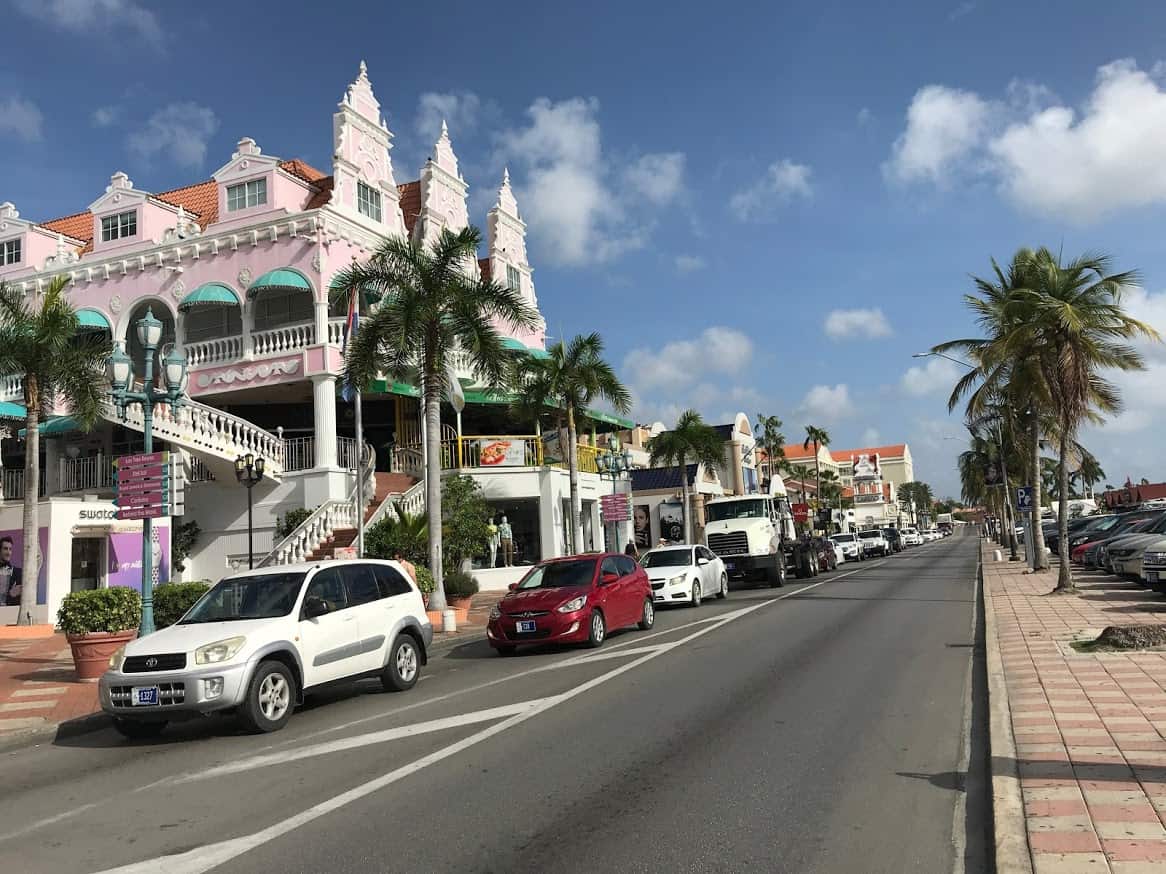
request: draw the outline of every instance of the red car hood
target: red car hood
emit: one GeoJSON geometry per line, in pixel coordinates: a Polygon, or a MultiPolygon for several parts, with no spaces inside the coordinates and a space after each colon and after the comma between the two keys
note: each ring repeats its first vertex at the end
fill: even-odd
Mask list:
{"type": "Polygon", "coordinates": [[[550,611],[567,602],[583,594],[589,594],[590,589],[586,587],[564,587],[560,588],[543,588],[512,592],[506,595],[498,605],[503,613],[511,614],[529,611],[550,611]]]}

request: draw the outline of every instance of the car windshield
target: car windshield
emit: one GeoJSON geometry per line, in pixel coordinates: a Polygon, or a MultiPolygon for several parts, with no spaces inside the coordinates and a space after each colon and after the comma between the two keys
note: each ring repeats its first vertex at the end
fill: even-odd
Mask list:
{"type": "Polygon", "coordinates": [[[692,552],[688,549],[669,549],[658,551],[648,552],[641,560],[642,567],[648,568],[688,566],[692,564],[692,552]]]}
{"type": "Polygon", "coordinates": [[[243,576],[223,579],[202,596],[177,624],[190,624],[272,618],[288,615],[294,607],[305,576],[305,572],[286,572],[243,576]]]}
{"type": "Polygon", "coordinates": [[[1115,515],[1099,517],[1089,520],[1081,529],[1085,531],[1104,531],[1109,529],[1118,523],[1120,517],[1115,515]]]}
{"type": "Polygon", "coordinates": [[[854,542],[856,538],[853,534],[838,534],[834,535],[833,534],[831,539],[837,542],[854,542]]]}
{"type": "Polygon", "coordinates": [[[537,589],[545,589],[589,586],[594,578],[596,559],[580,559],[576,560],[554,562],[535,567],[517,586],[518,591],[537,589]]]}
{"type": "Polygon", "coordinates": [[[712,503],[705,505],[706,520],[712,522],[743,518],[767,518],[765,500],[741,500],[721,503],[712,503]]]}
{"type": "Polygon", "coordinates": [[[918,532],[913,528],[906,528],[902,530],[902,534],[909,535],[914,535],[918,532]]]}
{"type": "Polygon", "coordinates": [[[859,537],[865,539],[871,539],[878,538],[882,536],[882,532],[875,530],[871,530],[867,531],[859,532],[859,537]]]}

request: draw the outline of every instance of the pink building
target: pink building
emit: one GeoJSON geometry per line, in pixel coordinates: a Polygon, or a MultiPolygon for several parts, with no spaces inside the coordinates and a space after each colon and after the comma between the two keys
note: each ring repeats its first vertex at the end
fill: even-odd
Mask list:
{"type": "MultiPolygon", "coordinates": [[[[124,343],[140,374],[143,354],[131,326],[149,310],[164,323],[163,342],[187,355],[191,404],[156,423],[155,436],[189,457],[193,479],[223,483],[189,491],[187,515],[198,520],[204,534],[193,555],[194,576],[216,578],[245,552],[238,518],[244,496],[233,480],[232,461],[246,451],[265,456],[272,476],[259,498],[257,553],[281,546],[272,540],[275,516],[293,507],[318,508],[316,526],[269,560],[284,561],[309,555],[336,531],[354,523],[341,507],[353,489],[356,454],[350,405],[337,401],[345,308],[328,305],[329,281],[340,268],[373,252],[390,235],[428,243],[444,228],[461,229],[469,223],[465,180],[445,125],[417,180],[399,181],[391,159],[392,139],[363,64],[333,115],[333,164],[327,173],[296,159],[270,156],[246,136],[210,179],[162,192],[140,191],[125,172],[117,172],[82,212],[41,222],[26,220],[12,203],[0,203],[0,279],[33,295],[58,275],[70,278],[68,294],[83,324],[124,343]]],[[[91,434],[72,432],[65,417],[44,442],[45,495],[110,494],[110,459],[141,445],[141,411],[131,408],[125,423],[112,420],[91,434]]],[[[420,432],[415,387],[395,384],[364,397],[365,437],[377,452],[378,498],[391,490],[420,499],[407,476],[418,474],[420,432]]],[[[533,306],[537,301],[519,209],[506,173],[485,222],[487,253],[471,268],[519,289],[533,306]]],[[[491,405],[467,368],[459,368],[471,404],[466,413],[479,434],[507,433],[501,407],[491,405]]],[[[7,529],[20,491],[22,442],[10,439],[2,442],[4,509],[0,530],[7,529]]],[[[515,354],[543,354],[545,324],[507,339],[515,354]]],[[[0,401],[23,402],[19,376],[0,376],[0,401]]]]}

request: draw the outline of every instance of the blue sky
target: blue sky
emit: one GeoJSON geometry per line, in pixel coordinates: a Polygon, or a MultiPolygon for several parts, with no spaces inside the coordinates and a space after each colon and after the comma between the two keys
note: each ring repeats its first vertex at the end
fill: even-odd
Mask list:
{"type": "MultiPolygon", "coordinates": [[[[6,9],[6,50],[0,73],[0,197],[15,202],[25,218],[46,219],[83,209],[121,168],[142,188],[159,190],[203,178],[225,161],[239,136],[253,136],[267,152],[330,168],[331,112],[363,57],[396,139],[393,155],[398,182],[414,178],[446,115],[479,223],[508,163],[525,217],[541,306],[554,336],[599,329],[637,399],[636,418],[670,422],[687,405],[718,421],[737,410],[780,414],[791,442],[807,422],[828,427],[838,447],[907,440],[914,451],[917,475],[945,493],[957,490],[953,462],[964,433],[944,404],[956,365],[911,361],[910,353],[973,330],[959,299],[974,274],[1023,245],[1107,250],[1121,268],[1140,268],[1145,288],[1130,304],[1166,332],[1166,259],[1161,242],[1166,199],[1166,6],[1141,2],[1036,4],[993,2],[629,3],[368,4],[333,0],[324,11],[295,13],[289,3],[151,3],[146,0],[0,0],[6,9]]],[[[1150,372],[1122,379],[1130,411],[1085,439],[1115,482],[1127,476],[1162,478],[1150,437],[1166,419],[1165,353],[1152,349],[1150,372]]]]}

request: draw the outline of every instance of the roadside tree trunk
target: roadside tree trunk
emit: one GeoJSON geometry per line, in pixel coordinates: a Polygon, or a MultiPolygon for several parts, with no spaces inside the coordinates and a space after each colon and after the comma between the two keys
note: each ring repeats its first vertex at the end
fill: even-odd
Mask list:
{"type": "Polygon", "coordinates": [[[440,403],[443,382],[441,373],[434,367],[430,367],[425,380],[423,401],[426,426],[426,503],[430,521],[428,528],[430,570],[434,579],[434,589],[429,598],[429,609],[433,611],[443,611],[447,605],[443,582],[441,486],[440,403]]]}
{"type": "Polygon", "coordinates": [[[1060,431],[1059,462],[1058,469],[1059,489],[1058,512],[1058,528],[1061,547],[1059,551],[1060,555],[1058,582],[1055,591],[1066,593],[1073,593],[1077,590],[1071,572],[1070,551],[1067,547],[1068,543],[1068,472],[1067,458],[1069,442],[1069,424],[1063,416],[1060,431]]]}
{"type": "Polygon", "coordinates": [[[689,487],[687,481],[686,460],[683,454],[679,459],[679,470],[681,482],[682,502],[682,518],[684,538],[684,542],[691,544],[693,539],[691,520],[689,487]]]}
{"type": "Polygon", "coordinates": [[[38,530],[39,526],[39,418],[40,408],[39,385],[36,374],[26,372],[24,380],[26,412],[26,433],[24,475],[23,518],[23,566],[21,570],[21,589],[18,625],[32,625],[32,614],[36,607],[39,570],[37,561],[39,544],[38,530]]]}
{"type": "Polygon", "coordinates": [[[581,511],[581,500],[579,490],[579,480],[578,440],[574,404],[568,404],[567,411],[569,489],[571,543],[568,544],[568,551],[572,554],[580,554],[583,550],[583,545],[581,511]]]}
{"type": "MultiPolygon", "coordinates": [[[[1032,417],[1031,434],[1032,444],[1032,469],[1033,505],[1031,511],[1032,547],[1035,551],[1035,560],[1034,567],[1038,570],[1047,570],[1049,566],[1049,560],[1046,550],[1046,544],[1041,523],[1042,487],[1040,472],[1040,424],[1038,416],[1034,413],[1032,417]]],[[[1065,547],[1065,542],[1061,541],[1063,551],[1065,547]]]]}

